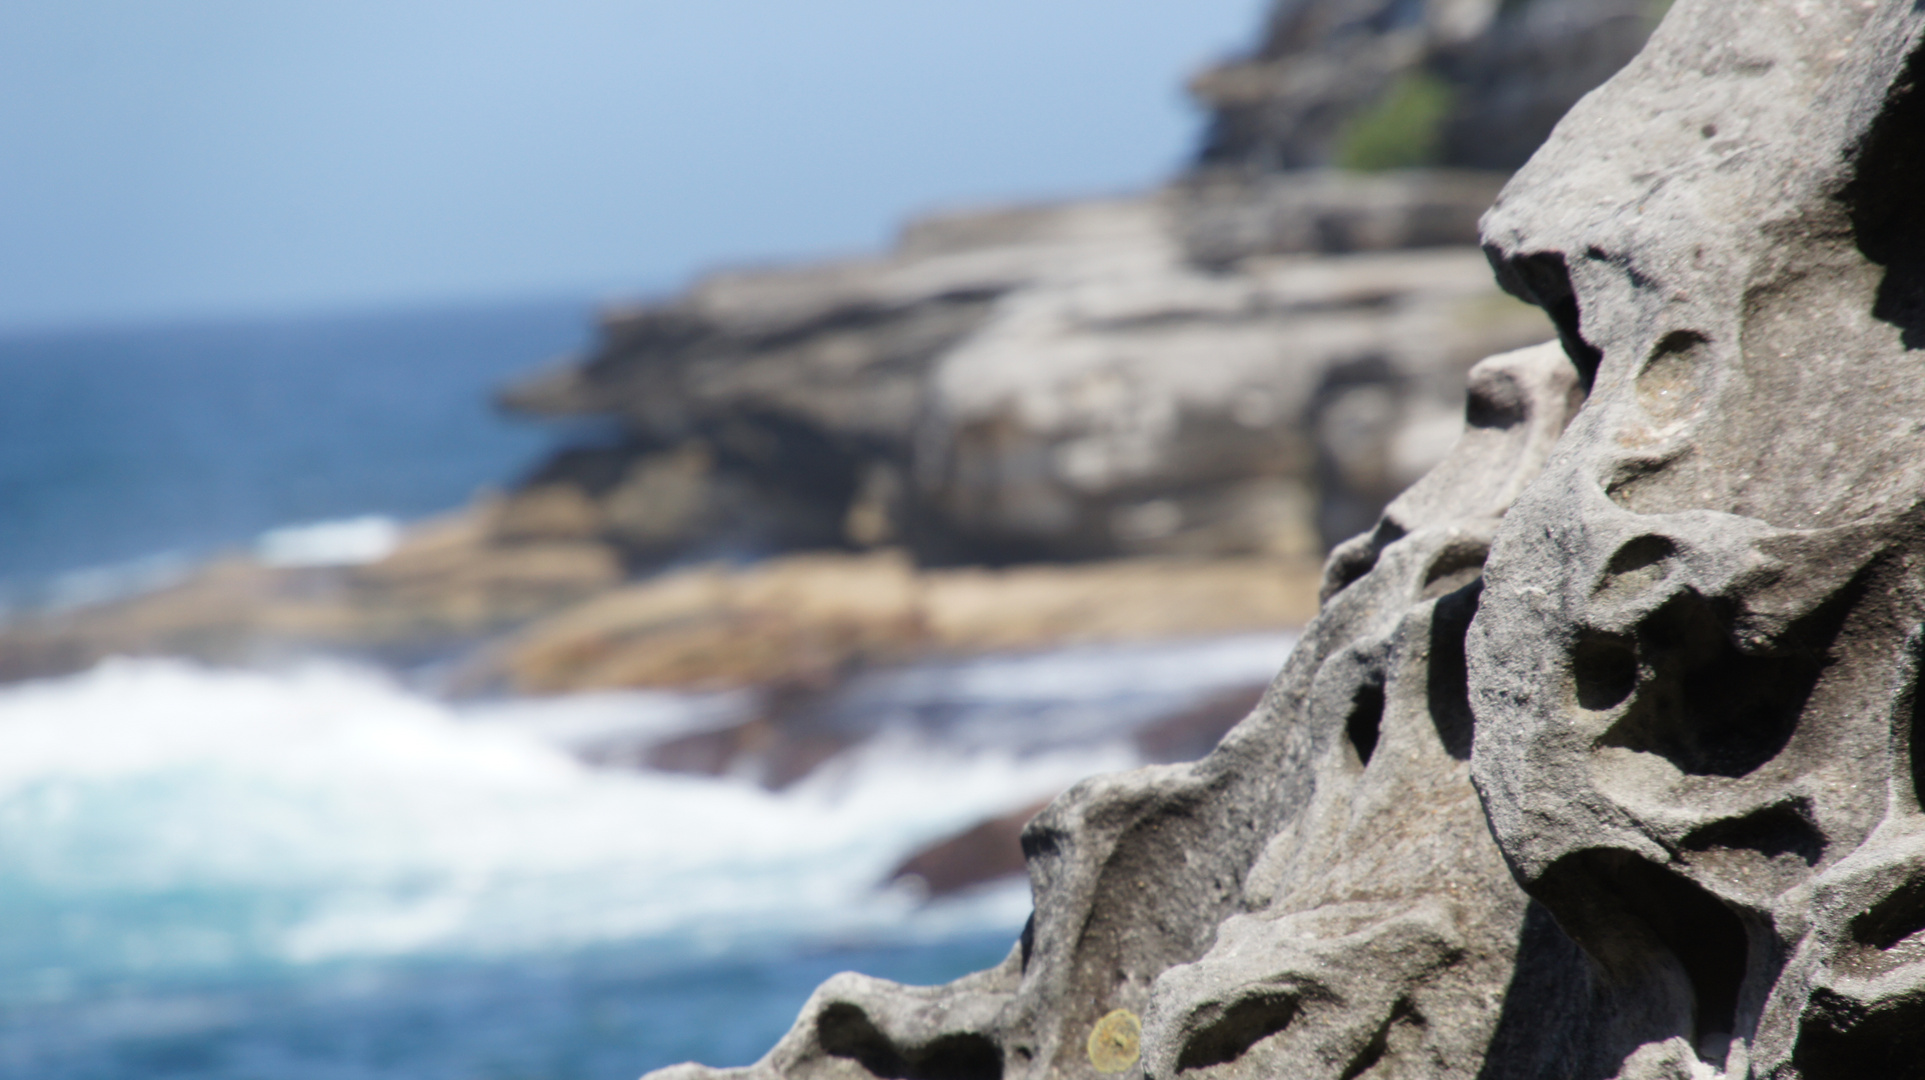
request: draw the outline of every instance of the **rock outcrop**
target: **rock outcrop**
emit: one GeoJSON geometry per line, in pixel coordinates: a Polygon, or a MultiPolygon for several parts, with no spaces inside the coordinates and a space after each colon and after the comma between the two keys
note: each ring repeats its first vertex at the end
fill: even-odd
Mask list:
{"type": "MultiPolygon", "coordinates": [[[[1520,943],[1528,902],[1506,874],[1468,779],[1472,722],[1463,679],[1463,635],[1476,608],[1479,566],[1501,513],[1538,468],[1581,398],[1575,373],[1554,345],[1486,360],[1473,374],[1472,425],[1443,466],[1391,506],[1381,526],[1333,555],[1324,585],[1329,599],[1262,704],[1205,760],[1085,781],[1031,821],[1022,838],[1038,908],[1004,966],[941,988],[907,988],[853,975],[837,976],[812,997],[795,1029],[747,1077],[1084,1075],[1091,1067],[1086,1044],[1096,1022],[1120,1008],[1142,1018],[1145,1075],[1204,1070],[1236,1075],[1355,1076],[1388,1058],[1451,1076],[1476,1076],[1498,1020],[1493,1006],[1520,943]]],[[[667,1075],[686,1080],[706,1074],[690,1066],[667,1075]]]]}
{"type": "Polygon", "coordinates": [[[1501,298],[1474,251],[1477,217],[1567,108],[1637,51],[1656,15],[1653,0],[1280,0],[1254,53],[1201,75],[1192,88],[1213,119],[1195,167],[1151,195],[935,216],[910,224],[893,251],[872,259],[711,275],[677,298],[609,313],[595,351],[506,392],[510,409],[541,416],[593,416],[615,421],[609,438],[558,454],[514,493],[501,541],[601,542],[639,569],[699,551],[753,552],[899,544],[927,564],[1161,555],[1319,554],[1361,529],[1448,449],[1464,373],[1477,359],[1540,339],[1540,323],[1501,298]]]}
{"type": "MultiPolygon", "coordinates": [[[[1087,1077],[1093,1070],[1151,1077],[1804,1078],[1925,1078],[1925,750],[1917,733],[1925,649],[1925,213],[1925,6],[1911,0],[1679,0],[1638,60],[1574,110],[1485,218],[1486,245],[1501,282],[1553,316],[1561,343],[1500,355],[1472,370],[1464,434],[1446,459],[1327,562],[1323,609],[1258,708],[1204,760],[1088,780],[1049,805],[1022,833],[1036,911],[1004,964],[943,987],[905,987],[850,974],[825,982],[771,1054],[732,1079],[1087,1077]]],[[[663,1080],[718,1076],[692,1064],[654,1074],[663,1080]]]]}
{"type": "Polygon", "coordinates": [[[1440,166],[1509,171],[1523,164],[1568,108],[1634,56],[1667,4],[1662,0],[1281,0],[1273,6],[1259,45],[1250,54],[1206,71],[1193,80],[1191,90],[1213,113],[1199,161],[1204,170],[1260,173],[1335,165],[1353,168],[1440,166]]]}
{"type": "Polygon", "coordinates": [[[558,455],[510,498],[503,542],[603,541],[640,566],[692,550],[752,551],[900,543],[929,563],[1156,555],[1313,555],[1358,529],[1448,447],[1462,372],[1479,357],[1543,337],[1542,316],[1498,293],[1470,239],[1499,178],[1416,174],[1352,184],[1317,175],[1275,180],[1256,191],[1204,183],[1144,197],[934,218],[911,225],[891,255],[845,263],[714,275],[674,301],[609,315],[598,353],[512,389],[505,401],[524,413],[615,418],[620,437],[558,455]]]}
{"type": "Polygon", "coordinates": [[[1925,818],[1919,808],[1922,750],[1914,729],[1925,595],[1925,163],[1925,8],[1914,2],[1731,5],[1681,0],[1648,48],[1608,89],[1577,107],[1486,218],[1487,243],[1502,280],[1551,310],[1591,398],[1543,477],[1520,499],[1496,542],[1469,651],[1477,721],[1474,773],[1512,870],[1595,962],[1558,1007],[1594,1016],[1593,994],[1621,1001],[1612,1029],[1575,1021],[1597,1072],[1623,1057],[1627,1075],[1657,1075],[1655,1061],[1674,1058],[1743,1077],[1925,1077],[1925,818]]]}

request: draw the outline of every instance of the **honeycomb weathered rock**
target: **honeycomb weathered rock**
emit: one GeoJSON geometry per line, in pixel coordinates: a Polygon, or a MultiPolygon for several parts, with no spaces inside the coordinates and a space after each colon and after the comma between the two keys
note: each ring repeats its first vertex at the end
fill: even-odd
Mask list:
{"type": "Polygon", "coordinates": [[[1563,343],[1502,355],[1473,369],[1466,432],[1449,457],[1329,560],[1325,606],[1260,706],[1204,761],[1088,780],[1040,814],[1024,834],[1037,912],[1004,965],[944,987],[909,989],[849,974],[825,984],[772,1055],[739,1076],[985,1080],[1088,1076],[1091,1026],[1118,1008],[1141,1014],[1143,1077],[1773,1078],[1925,1078],[1925,749],[1918,734],[1925,655],[1925,4],[1925,0],[1679,0],[1640,58],[1574,110],[1485,218],[1487,249],[1502,281],[1552,314],[1563,343]]]}

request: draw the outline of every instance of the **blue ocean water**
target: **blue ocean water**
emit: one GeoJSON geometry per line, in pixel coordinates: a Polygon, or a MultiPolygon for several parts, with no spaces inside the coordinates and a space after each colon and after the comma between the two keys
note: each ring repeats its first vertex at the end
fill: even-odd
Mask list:
{"type": "Polygon", "coordinates": [[[479,486],[504,483],[531,464],[549,435],[533,424],[506,422],[491,410],[488,394],[504,381],[585,344],[592,329],[591,307],[580,300],[560,300],[359,314],[0,335],[0,599],[30,599],[60,573],[122,565],[162,568],[247,542],[271,527],[371,514],[413,519],[464,503],[479,486]]]}
{"type": "MultiPolygon", "coordinates": [[[[665,736],[740,720],[751,703],[727,695],[623,694],[556,700],[450,703],[371,668],[320,661],[269,671],[214,670],[170,660],[110,661],[86,673],[0,688],[0,1077],[63,1080],[364,1080],[506,1078],[625,1080],[681,1059],[743,1065],[767,1051],[820,980],[844,968],[915,983],[939,983],[1000,961],[1029,911],[1027,885],[1017,880],[938,904],[881,882],[916,847],[1100,772],[1136,764],[1128,730],[1210,694],[1268,679],[1291,647],[1287,633],[1168,645],[1075,649],[875,673],[849,685],[846,697],[879,734],[779,794],[743,781],[589,768],[577,750],[612,731],[665,736]]],[[[289,525],[372,516],[405,519],[446,510],[528,466],[548,435],[495,418],[485,397],[498,383],[582,342],[590,325],[583,305],[553,304],[0,338],[0,599],[44,600],[93,567],[177,566],[289,525]]]]}

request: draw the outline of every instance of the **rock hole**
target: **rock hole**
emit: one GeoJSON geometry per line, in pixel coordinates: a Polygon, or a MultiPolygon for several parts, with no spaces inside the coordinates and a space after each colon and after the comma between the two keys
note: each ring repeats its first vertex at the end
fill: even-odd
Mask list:
{"type": "Polygon", "coordinates": [[[1638,673],[1637,653],[1632,642],[1619,636],[1591,633],[1580,637],[1572,652],[1571,665],[1576,699],[1580,706],[1591,711],[1606,711],[1619,707],[1636,689],[1638,673]]]}
{"type": "Polygon", "coordinates": [[[1377,1067],[1389,1053],[1392,1031],[1400,1025],[1422,1026],[1422,1020],[1407,999],[1399,999],[1390,1014],[1340,1075],[1339,1080],[1356,1080],[1377,1067]]]}
{"type": "Polygon", "coordinates": [[[1434,728],[1446,752],[1455,760],[1466,761],[1470,757],[1475,724],[1468,693],[1468,668],[1465,646],[1469,625],[1476,613],[1481,599],[1481,580],[1477,580],[1439,599],[1432,611],[1426,683],[1427,706],[1434,728]]]}
{"type": "Polygon", "coordinates": [[[1816,865],[1823,857],[1826,846],[1826,839],[1810,818],[1810,806],[1800,799],[1773,805],[1736,819],[1714,822],[1692,831],[1683,840],[1683,847],[1696,852],[1721,848],[1755,851],[1769,858],[1786,855],[1795,856],[1808,867],[1816,865]]]}
{"type": "Polygon", "coordinates": [[[1659,535],[1644,535],[1627,542],[1614,553],[1607,564],[1607,571],[1617,578],[1659,565],[1676,554],[1676,546],[1669,538],[1659,535]]]}
{"type": "Polygon", "coordinates": [[[1911,698],[1907,716],[1908,726],[1903,742],[1905,755],[1908,760],[1913,810],[1925,812],[1925,688],[1920,685],[1921,679],[1925,679],[1925,625],[1915,629],[1908,643],[1911,665],[1909,694],[1911,698]]]}
{"type": "Polygon", "coordinates": [[[1739,997],[1748,969],[1749,939],[1737,915],[1704,889],[1669,870],[1627,852],[1595,849],[1568,856],[1552,866],[1539,881],[1537,890],[1550,898],[1554,910],[1580,914],[1580,920],[1565,925],[1582,947],[1608,969],[1630,978],[1650,977],[1653,968],[1674,960],[1689,981],[1692,995],[1692,1029],[1683,1033],[1713,1065],[1722,1065],[1722,1049],[1736,1033],[1739,997]]]}
{"type": "Polygon", "coordinates": [[[1702,394],[1703,352],[1710,339],[1704,335],[1691,330],[1672,331],[1661,339],[1636,377],[1636,392],[1640,405],[1653,420],[1668,424],[1682,419],[1696,412],[1702,394]]]}
{"type": "Polygon", "coordinates": [[[1324,569],[1319,602],[1325,604],[1372,570],[1384,549],[1406,535],[1406,530],[1388,518],[1382,518],[1371,533],[1351,538],[1333,549],[1324,569]]]}
{"type": "Polygon", "coordinates": [[[993,1041],[977,1033],[948,1033],[917,1047],[900,1048],[880,1030],[859,1006],[839,1001],[821,1010],[816,1021],[818,1043],[828,1055],[849,1059],[880,1080],[1001,1080],[1003,1069],[1002,1055],[993,1041]]]}
{"type": "Polygon", "coordinates": [[[1503,377],[1474,381],[1467,391],[1465,420],[1468,426],[1486,429],[1508,429],[1527,420],[1529,411],[1529,396],[1508,373],[1503,377]]]}
{"type": "Polygon", "coordinates": [[[1480,540],[1465,538],[1450,542],[1434,555],[1426,568],[1421,595],[1423,599],[1434,599],[1456,591],[1481,577],[1483,567],[1488,555],[1488,545],[1480,540]]]}
{"type": "Polygon", "coordinates": [[[1181,1050],[1176,1066],[1179,1073],[1225,1064],[1239,1059],[1260,1041],[1285,1029],[1294,1018],[1299,1008],[1298,997],[1293,993],[1274,992],[1257,994],[1240,999],[1225,1009],[1220,1017],[1200,1030],[1181,1050]]]}
{"type": "Polygon", "coordinates": [[[1690,461],[1694,455],[1694,447],[1687,442],[1676,445],[1660,455],[1623,460],[1616,465],[1605,485],[1607,496],[1620,507],[1638,514],[1667,512],[1668,503],[1663,502],[1663,486],[1657,482],[1673,467],[1690,461]]]}
{"type": "Polygon", "coordinates": [[[1581,333],[1581,313],[1570,279],[1567,262],[1562,252],[1547,252],[1525,255],[1509,260],[1500,260],[1494,249],[1486,248],[1500,284],[1507,291],[1543,309],[1556,327],[1561,344],[1576,369],[1580,384],[1587,393],[1592,389],[1603,353],[1584,339],[1581,333]]]}
{"type": "Polygon", "coordinates": [[[1677,553],[1676,545],[1668,538],[1660,535],[1643,535],[1635,538],[1620,546],[1607,563],[1605,574],[1595,591],[1600,597],[1621,602],[1647,590],[1664,578],[1668,563],[1677,553]]]}
{"type": "Polygon", "coordinates": [[[1373,1034],[1372,1038],[1340,1076],[1340,1080],[1355,1080],[1381,1062],[1388,1048],[1388,1024],[1373,1034]]]}
{"type": "Polygon", "coordinates": [[[1366,684],[1358,688],[1353,697],[1351,710],[1345,725],[1346,735],[1361,764],[1368,764],[1379,742],[1385,705],[1385,691],[1381,685],[1366,684]]]}
{"type": "Polygon", "coordinates": [[[1780,640],[1741,651],[1732,641],[1730,605],[1686,591],[1674,596],[1639,625],[1637,655],[1650,674],[1638,689],[1634,703],[1605,736],[1602,744],[1659,754],[1690,775],[1746,776],[1782,751],[1794,732],[1806,702],[1831,660],[1829,647],[1863,586],[1855,585],[1841,591],[1813,613],[1793,624],[1780,640]]]}
{"type": "Polygon", "coordinates": [[[1851,921],[1850,930],[1854,939],[1862,944],[1884,951],[1889,950],[1908,938],[1925,931],[1925,878],[1913,878],[1851,921]]]}
{"type": "Polygon", "coordinates": [[[1802,1080],[1925,1080],[1925,1004],[1912,994],[1870,1004],[1821,986],[1810,995],[1792,1059],[1802,1080]]]}
{"type": "Polygon", "coordinates": [[[1925,188],[1925,85],[1925,47],[1912,53],[1866,137],[1853,154],[1854,178],[1839,195],[1849,209],[1858,248],[1866,258],[1887,270],[1874,300],[1873,316],[1899,328],[1906,349],[1925,349],[1925,201],[1918,196],[1925,188]]]}

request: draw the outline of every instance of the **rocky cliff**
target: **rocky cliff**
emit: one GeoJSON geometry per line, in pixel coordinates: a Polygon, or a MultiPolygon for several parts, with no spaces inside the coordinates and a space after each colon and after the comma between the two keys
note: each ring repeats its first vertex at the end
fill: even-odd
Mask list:
{"type": "Polygon", "coordinates": [[[592,539],[610,543],[639,565],[704,546],[748,551],[901,543],[933,563],[1152,554],[1309,554],[1365,525],[1386,498],[1424,471],[1455,438],[1455,387],[1477,357],[1543,337],[1542,315],[1499,294],[1475,248],[1434,244],[1467,238],[1498,183],[1484,176],[1415,174],[1344,183],[1327,176],[1283,179],[1254,201],[1206,186],[1143,197],[934,218],[911,225],[892,254],[837,264],[713,275],[678,299],[608,316],[597,354],[515,387],[505,400],[524,413],[615,417],[616,438],[559,454],[515,493],[500,520],[504,542],[592,539]],[[1184,241],[1208,250],[1211,269],[1191,257],[1184,241]]]}
{"type": "MultiPolygon", "coordinates": [[[[1910,0],[1679,0],[1637,60],[1572,111],[1484,217],[1484,243],[1502,284],[1552,316],[1559,342],[1491,357],[1471,369],[1463,434],[1445,459],[1327,562],[1322,610],[1263,701],[1205,760],[1088,780],[1042,811],[1021,834],[1036,911],[1003,965],[942,987],[908,987],[842,974],[818,989],[787,1038],[737,1078],[1142,1077],[1925,1078],[1925,749],[1916,730],[1925,653],[1925,424],[1925,6],[1910,0]]],[[[716,1074],[684,1065],[657,1076],[689,1080],[716,1074]]]]}
{"type": "MultiPolygon", "coordinates": [[[[502,498],[418,529],[391,559],[360,569],[286,572],[231,559],[153,597],[23,621],[0,634],[0,680],[75,670],[113,653],[168,653],[231,663],[319,649],[403,659],[444,652],[552,613],[479,661],[483,669],[522,688],[567,689],[543,630],[577,625],[564,610],[668,565],[798,552],[840,553],[856,562],[808,561],[778,571],[784,580],[913,577],[916,597],[952,596],[950,579],[900,570],[894,551],[928,567],[1117,558],[1151,560],[1060,582],[1066,596],[1097,580],[1168,582],[1152,590],[1173,613],[1203,610],[1239,574],[1249,596],[1297,595],[1325,550],[1371,525],[1386,501],[1435,464],[1456,437],[1461,379],[1476,359],[1546,337],[1543,314],[1499,291],[1475,246],[1477,221],[1505,174],[1459,166],[1513,166],[1574,97],[1627,57],[1649,21],[1638,7],[1565,2],[1294,0],[1277,4],[1258,48],[1202,77],[1195,88],[1215,119],[1197,167],[1155,192],[1126,197],[943,214],[911,222],[890,252],[835,262],[715,273],[678,296],[608,312],[597,349],[510,388],[503,400],[524,414],[591,419],[596,433],[544,461],[502,498]],[[1446,129],[1517,145],[1505,154],[1433,153],[1446,129]],[[1450,110],[1405,110],[1396,87],[1446,86],[1450,110]],[[1424,152],[1361,159],[1344,148],[1369,144],[1424,152]],[[1330,135],[1318,151],[1298,115],[1322,117],[1330,135]],[[1213,571],[1175,565],[1196,557],[1227,561],[1213,571]],[[1496,100],[1541,118],[1522,127],[1496,100]]],[[[630,588],[621,603],[595,601],[605,642],[569,670],[732,679],[745,668],[713,650],[701,671],[668,661],[718,626],[746,626],[735,593],[761,595],[756,571],[714,593],[687,635],[662,634],[651,611],[685,608],[681,578],[630,588]],[[611,604],[640,621],[606,626],[611,604]]],[[[857,630],[841,615],[813,630],[777,617],[802,654],[874,659],[907,655],[886,641],[965,651],[986,642],[1042,644],[1056,603],[1026,577],[1006,588],[1010,625],[993,633],[900,635],[884,626],[945,626],[944,601],[921,599],[857,630]]],[[[1225,619],[1126,619],[1140,633],[1244,628],[1248,605],[1230,604],[1225,619]]],[[[1262,608],[1296,620],[1296,601],[1262,608]]]]}
{"type": "Polygon", "coordinates": [[[1542,318],[1496,291],[1475,248],[1477,216],[1566,108],[1635,53],[1653,19],[1643,0],[1288,0],[1275,5],[1258,49],[1199,77],[1193,89],[1213,117],[1196,168],[1150,195],[934,216],[911,224],[890,253],[834,263],[714,274],[672,299],[609,312],[596,350],[507,391],[504,404],[524,414],[611,419],[605,439],[558,454],[517,489],[502,520],[502,542],[601,542],[637,568],[693,552],[902,545],[927,564],[1140,555],[1318,554],[1360,530],[1450,447],[1464,374],[1477,359],[1540,339],[1542,318]]]}
{"type": "Polygon", "coordinates": [[[1283,0],[1273,5],[1256,49],[1198,75],[1191,89],[1213,114],[1198,161],[1201,170],[1257,173],[1316,167],[1374,168],[1436,166],[1511,171],[1524,163],[1573,103],[1620,68],[1634,54],[1668,5],[1667,0],[1283,0]]]}

